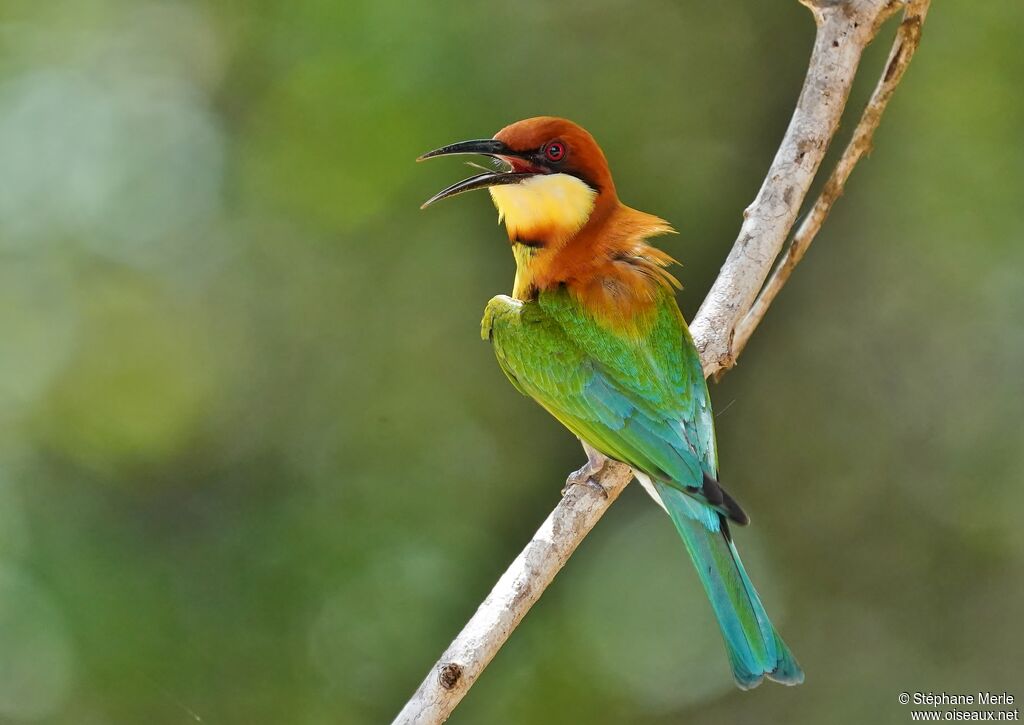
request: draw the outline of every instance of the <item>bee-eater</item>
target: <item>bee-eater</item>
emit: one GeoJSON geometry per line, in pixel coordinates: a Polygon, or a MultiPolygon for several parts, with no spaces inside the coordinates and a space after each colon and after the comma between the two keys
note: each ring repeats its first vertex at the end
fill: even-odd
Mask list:
{"type": "Polygon", "coordinates": [[[487,188],[506,228],[517,267],[512,296],[494,296],[486,307],[482,323],[482,338],[490,340],[501,368],[518,391],[534,399],[584,443],[589,462],[569,479],[588,483],[607,457],[628,464],[651,497],[667,512],[683,540],[709,598],[723,634],[736,683],[744,690],[758,685],[764,677],[787,685],[803,682],[804,673],[772,625],[744,569],[730,533],[729,521],[744,526],[750,519],[720,484],[712,409],[699,355],[673,294],[679,283],[666,269],[675,260],[649,244],[648,238],[674,231],[665,220],[621,204],[604,154],[588,131],[565,119],[539,116],[509,125],[490,139],[456,143],[425,154],[419,159],[465,153],[492,157],[497,167],[456,183],[433,196],[423,206],[469,190],[487,188]]]}

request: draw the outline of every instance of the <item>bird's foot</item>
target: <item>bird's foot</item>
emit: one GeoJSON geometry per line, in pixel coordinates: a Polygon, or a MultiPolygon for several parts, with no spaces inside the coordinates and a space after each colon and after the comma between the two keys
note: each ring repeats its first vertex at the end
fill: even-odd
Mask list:
{"type": "Polygon", "coordinates": [[[567,477],[565,485],[561,491],[561,496],[565,496],[573,486],[583,485],[594,490],[604,498],[608,496],[607,492],[597,478],[608,461],[606,457],[584,444],[588,454],[588,461],[579,469],[573,472],[567,477]]]}

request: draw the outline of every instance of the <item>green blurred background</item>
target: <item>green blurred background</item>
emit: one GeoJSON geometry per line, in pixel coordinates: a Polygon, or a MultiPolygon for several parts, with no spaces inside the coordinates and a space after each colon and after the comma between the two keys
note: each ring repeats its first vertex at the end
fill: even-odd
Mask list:
{"type": "MultiPolygon", "coordinates": [[[[506,382],[476,330],[486,300],[510,289],[514,264],[485,193],[419,211],[420,202],[467,171],[454,161],[415,166],[417,153],[537,114],[563,114],[588,126],[607,150],[624,201],[672,220],[681,233],[660,243],[685,263],[680,304],[692,316],[727,252],[791,114],[813,38],[811,15],[795,1],[422,3],[338,0],[159,2],[132,0],[3,0],[0,32],[0,723],[381,723],[389,720],[557,500],[565,474],[583,461],[575,440],[506,382]]],[[[734,371],[714,388],[724,478],[755,519],[737,538],[767,606],[808,673],[804,687],[734,690],[713,616],[670,523],[634,484],[610,511],[464,701],[451,723],[620,723],[909,722],[900,691],[1024,691],[1024,534],[1022,530],[1024,373],[1024,106],[1020,0],[935,3],[921,50],[846,195],[734,371]]],[[[895,25],[869,51],[844,127],[844,141],[881,69],[895,25]]]]}

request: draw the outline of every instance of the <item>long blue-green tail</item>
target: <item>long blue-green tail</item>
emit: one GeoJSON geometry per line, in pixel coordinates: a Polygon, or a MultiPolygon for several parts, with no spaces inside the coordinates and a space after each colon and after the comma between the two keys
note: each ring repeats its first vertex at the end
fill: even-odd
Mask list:
{"type": "Polygon", "coordinates": [[[655,481],[655,487],[684,542],[701,579],[720,625],[737,685],[744,690],[756,687],[765,677],[791,686],[803,682],[804,675],[795,659],[772,625],[743,567],[736,549],[728,535],[728,529],[718,513],[668,485],[655,481]]]}

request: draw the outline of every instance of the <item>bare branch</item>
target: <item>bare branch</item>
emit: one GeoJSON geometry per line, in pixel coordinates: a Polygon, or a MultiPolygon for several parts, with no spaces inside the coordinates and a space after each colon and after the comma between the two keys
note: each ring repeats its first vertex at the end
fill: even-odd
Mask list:
{"type": "Polygon", "coordinates": [[[830,142],[836,132],[864,49],[874,37],[879,27],[899,7],[895,0],[801,0],[812,9],[818,27],[808,71],[793,117],[758,194],[745,212],[739,235],[721,271],[698,312],[691,329],[704,363],[705,375],[712,375],[735,365],[734,335],[736,327],[751,307],[787,237],[830,142]]]}
{"type": "Polygon", "coordinates": [[[486,666],[572,554],[578,545],[632,479],[632,470],[624,464],[608,461],[597,477],[606,491],[606,498],[595,488],[583,485],[569,486],[562,499],[500,579],[469,621],[448,648],[395,720],[395,724],[422,725],[444,722],[486,666]]]}
{"type": "MultiPolygon", "coordinates": [[[[898,0],[801,0],[814,14],[817,30],[809,67],[796,109],[759,193],[745,212],[738,238],[691,327],[707,376],[727,370],[763,315],[749,318],[751,308],[786,240],[813,179],[838,126],[863,52],[884,22],[903,4],[898,0]],[[749,320],[740,336],[736,329],[749,320]]],[[[571,486],[522,553],[516,558],[395,719],[394,725],[432,725],[444,722],[573,552],[632,478],[632,471],[622,463],[608,462],[595,478],[607,492],[607,498],[588,486],[571,486]]],[[[918,41],[903,22],[898,39],[905,38],[903,50],[894,50],[883,78],[884,94],[878,116],[901,77],[918,41]]],[[[917,34],[929,0],[908,0],[906,14],[916,16],[917,34]]],[[[838,197],[850,170],[844,172],[833,192],[838,197]]],[[[857,157],[868,147],[876,118],[857,157]]]]}
{"type": "Polygon", "coordinates": [[[734,360],[743,351],[752,334],[806,252],[831,210],[833,205],[844,192],[846,182],[859,160],[872,149],[873,137],[888,103],[901,80],[920,42],[923,23],[929,9],[930,0],[909,0],[904,15],[883,73],[863,113],[850,141],[811,210],[802,223],[755,302],[736,328],[732,349],[734,360]]]}

